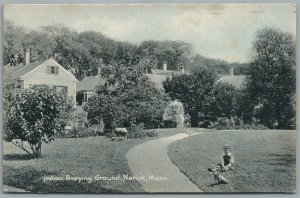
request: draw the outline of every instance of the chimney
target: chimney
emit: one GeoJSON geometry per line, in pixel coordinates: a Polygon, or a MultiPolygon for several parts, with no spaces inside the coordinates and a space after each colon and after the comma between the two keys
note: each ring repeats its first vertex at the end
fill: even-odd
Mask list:
{"type": "Polygon", "coordinates": [[[185,73],[184,66],[181,66],[181,74],[184,74],[185,73]]]}
{"type": "Polygon", "coordinates": [[[166,72],[167,70],[167,64],[166,60],[163,64],[163,71],[166,72]]]}
{"type": "Polygon", "coordinates": [[[234,76],[234,68],[232,67],[230,67],[230,76],[234,76]]]}
{"type": "Polygon", "coordinates": [[[25,50],[25,66],[29,64],[30,62],[30,48],[27,47],[25,50]]]}

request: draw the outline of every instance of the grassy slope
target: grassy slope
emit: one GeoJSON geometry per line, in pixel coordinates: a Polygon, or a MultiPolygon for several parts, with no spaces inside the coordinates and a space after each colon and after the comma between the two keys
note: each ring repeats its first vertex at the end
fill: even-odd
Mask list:
{"type": "Polygon", "coordinates": [[[179,168],[186,175],[197,185],[206,192],[293,192],[296,188],[296,131],[226,131],[218,132],[208,132],[192,137],[189,145],[188,139],[184,139],[169,146],[169,155],[172,160],[179,168]],[[212,167],[220,161],[222,151],[222,147],[226,142],[232,146],[232,151],[238,164],[234,171],[222,173],[223,176],[230,180],[230,184],[224,185],[215,185],[212,174],[207,171],[207,167],[212,167]]]}
{"type": "Polygon", "coordinates": [[[136,145],[149,140],[176,134],[182,131],[175,129],[157,129],[158,135],[157,137],[145,139],[130,139],[123,141],[112,142],[109,138],[103,137],[84,138],[58,139],[51,143],[42,145],[42,151],[43,157],[40,159],[29,159],[27,154],[10,143],[4,143],[3,156],[4,184],[25,189],[34,192],[88,192],[92,193],[109,192],[141,192],[143,191],[140,185],[137,181],[94,181],[90,184],[83,182],[57,181],[43,182],[43,175],[49,176],[53,175],[58,176],[72,175],[73,176],[94,176],[98,175],[105,176],[114,176],[126,174],[131,174],[125,155],[129,149],[136,145]]]}

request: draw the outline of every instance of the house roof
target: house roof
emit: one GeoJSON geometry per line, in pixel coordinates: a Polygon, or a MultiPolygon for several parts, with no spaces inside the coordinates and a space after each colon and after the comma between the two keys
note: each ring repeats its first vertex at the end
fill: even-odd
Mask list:
{"type": "Polygon", "coordinates": [[[166,71],[155,69],[157,70],[152,70],[152,74],[143,74],[148,77],[150,81],[154,83],[155,87],[161,90],[164,90],[163,85],[163,81],[165,81],[168,77],[172,76],[172,74],[176,75],[182,73],[179,71],[174,71],[170,70],[166,71]]]}
{"type": "Polygon", "coordinates": [[[11,66],[10,64],[5,65],[3,68],[3,73],[8,76],[9,81],[11,81],[17,78],[19,78],[27,74],[31,71],[44,63],[49,61],[50,62],[55,64],[59,66],[66,72],[76,81],[77,81],[73,74],[64,68],[58,63],[53,59],[51,58],[47,60],[36,61],[31,63],[30,63],[27,65],[20,64],[15,66],[11,66]]]}
{"type": "MultiPolygon", "coordinates": [[[[101,75],[97,75],[95,76],[88,76],[83,79],[77,83],[77,91],[93,91],[96,86],[96,85],[105,83],[107,81],[100,76],[101,75]]],[[[180,73],[177,71],[168,71],[164,72],[163,70],[154,70],[153,69],[152,74],[143,74],[149,78],[149,80],[155,84],[156,88],[163,90],[163,86],[162,82],[164,81],[170,76],[174,73],[175,74],[180,73]]],[[[112,90],[114,89],[112,85],[109,89],[112,90]]]]}
{"type": "Polygon", "coordinates": [[[30,71],[34,69],[40,65],[44,62],[46,61],[44,60],[42,61],[37,61],[29,64],[25,66],[21,64],[15,65],[17,66],[12,66],[9,64],[8,64],[3,67],[3,73],[5,74],[9,81],[13,81],[11,80],[22,77],[24,75],[30,71]]]}
{"type": "Polygon", "coordinates": [[[163,81],[165,81],[166,80],[168,76],[164,75],[152,74],[143,74],[147,77],[148,77],[149,80],[154,83],[154,84],[157,89],[164,90],[163,85],[163,81]]]}
{"type": "Polygon", "coordinates": [[[218,83],[222,82],[223,83],[227,83],[232,85],[236,88],[238,88],[238,89],[242,87],[243,83],[245,82],[246,76],[242,75],[238,75],[234,76],[223,76],[216,82],[218,83]]]}
{"type": "Polygon", "coordinates": [[[88,76],[83,79],[77,83],[77,91],[85,91],[83,90],[89,91],[94,90],[95,86],[101,83],[105,83],[105,80],[104,79],[99,76],[101,75],[98,75],[94,76],[88,76]]]}

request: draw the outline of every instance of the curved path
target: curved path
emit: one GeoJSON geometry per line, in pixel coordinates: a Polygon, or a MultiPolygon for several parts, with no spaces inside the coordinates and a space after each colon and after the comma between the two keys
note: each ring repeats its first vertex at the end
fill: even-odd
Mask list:
{"type": "MultiPolygon", "coordinates": [[[[185,133],[180,133],[175,135],[154,140],[143,143],[132,148],[126,155],[128,163],[133,175],[141,176],[139,181],[146,192],[153,192],[151,193],[160,192],[166,193],[183,192],[202,192],[199,188],[186,177],[172,162],[169,157],[167,153],[167,149],[168,145],[178,140],[185,138],[189,136],[185,133]]],[[[198,133],[194,133],[190,136],[200,134],[198,133]]]]}

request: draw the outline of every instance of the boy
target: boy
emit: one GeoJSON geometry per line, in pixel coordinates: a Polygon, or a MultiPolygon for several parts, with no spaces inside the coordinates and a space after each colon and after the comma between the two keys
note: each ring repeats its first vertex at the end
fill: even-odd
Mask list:
{"type": "Polygon", "coordinates": [[[213,172],[215,172],[219,170],[222,172],[229,171],[229,170],[233,170],[235,168],[233,167],[235,162],[234,163],[234,158],[231,152],[230,151],[230,146],[228,145],[224,145],[223,147],[224,151],[223,155],[221,157],[221,163],[218,164],[214,169],[208,168],[208,171],[213,172]]]}

